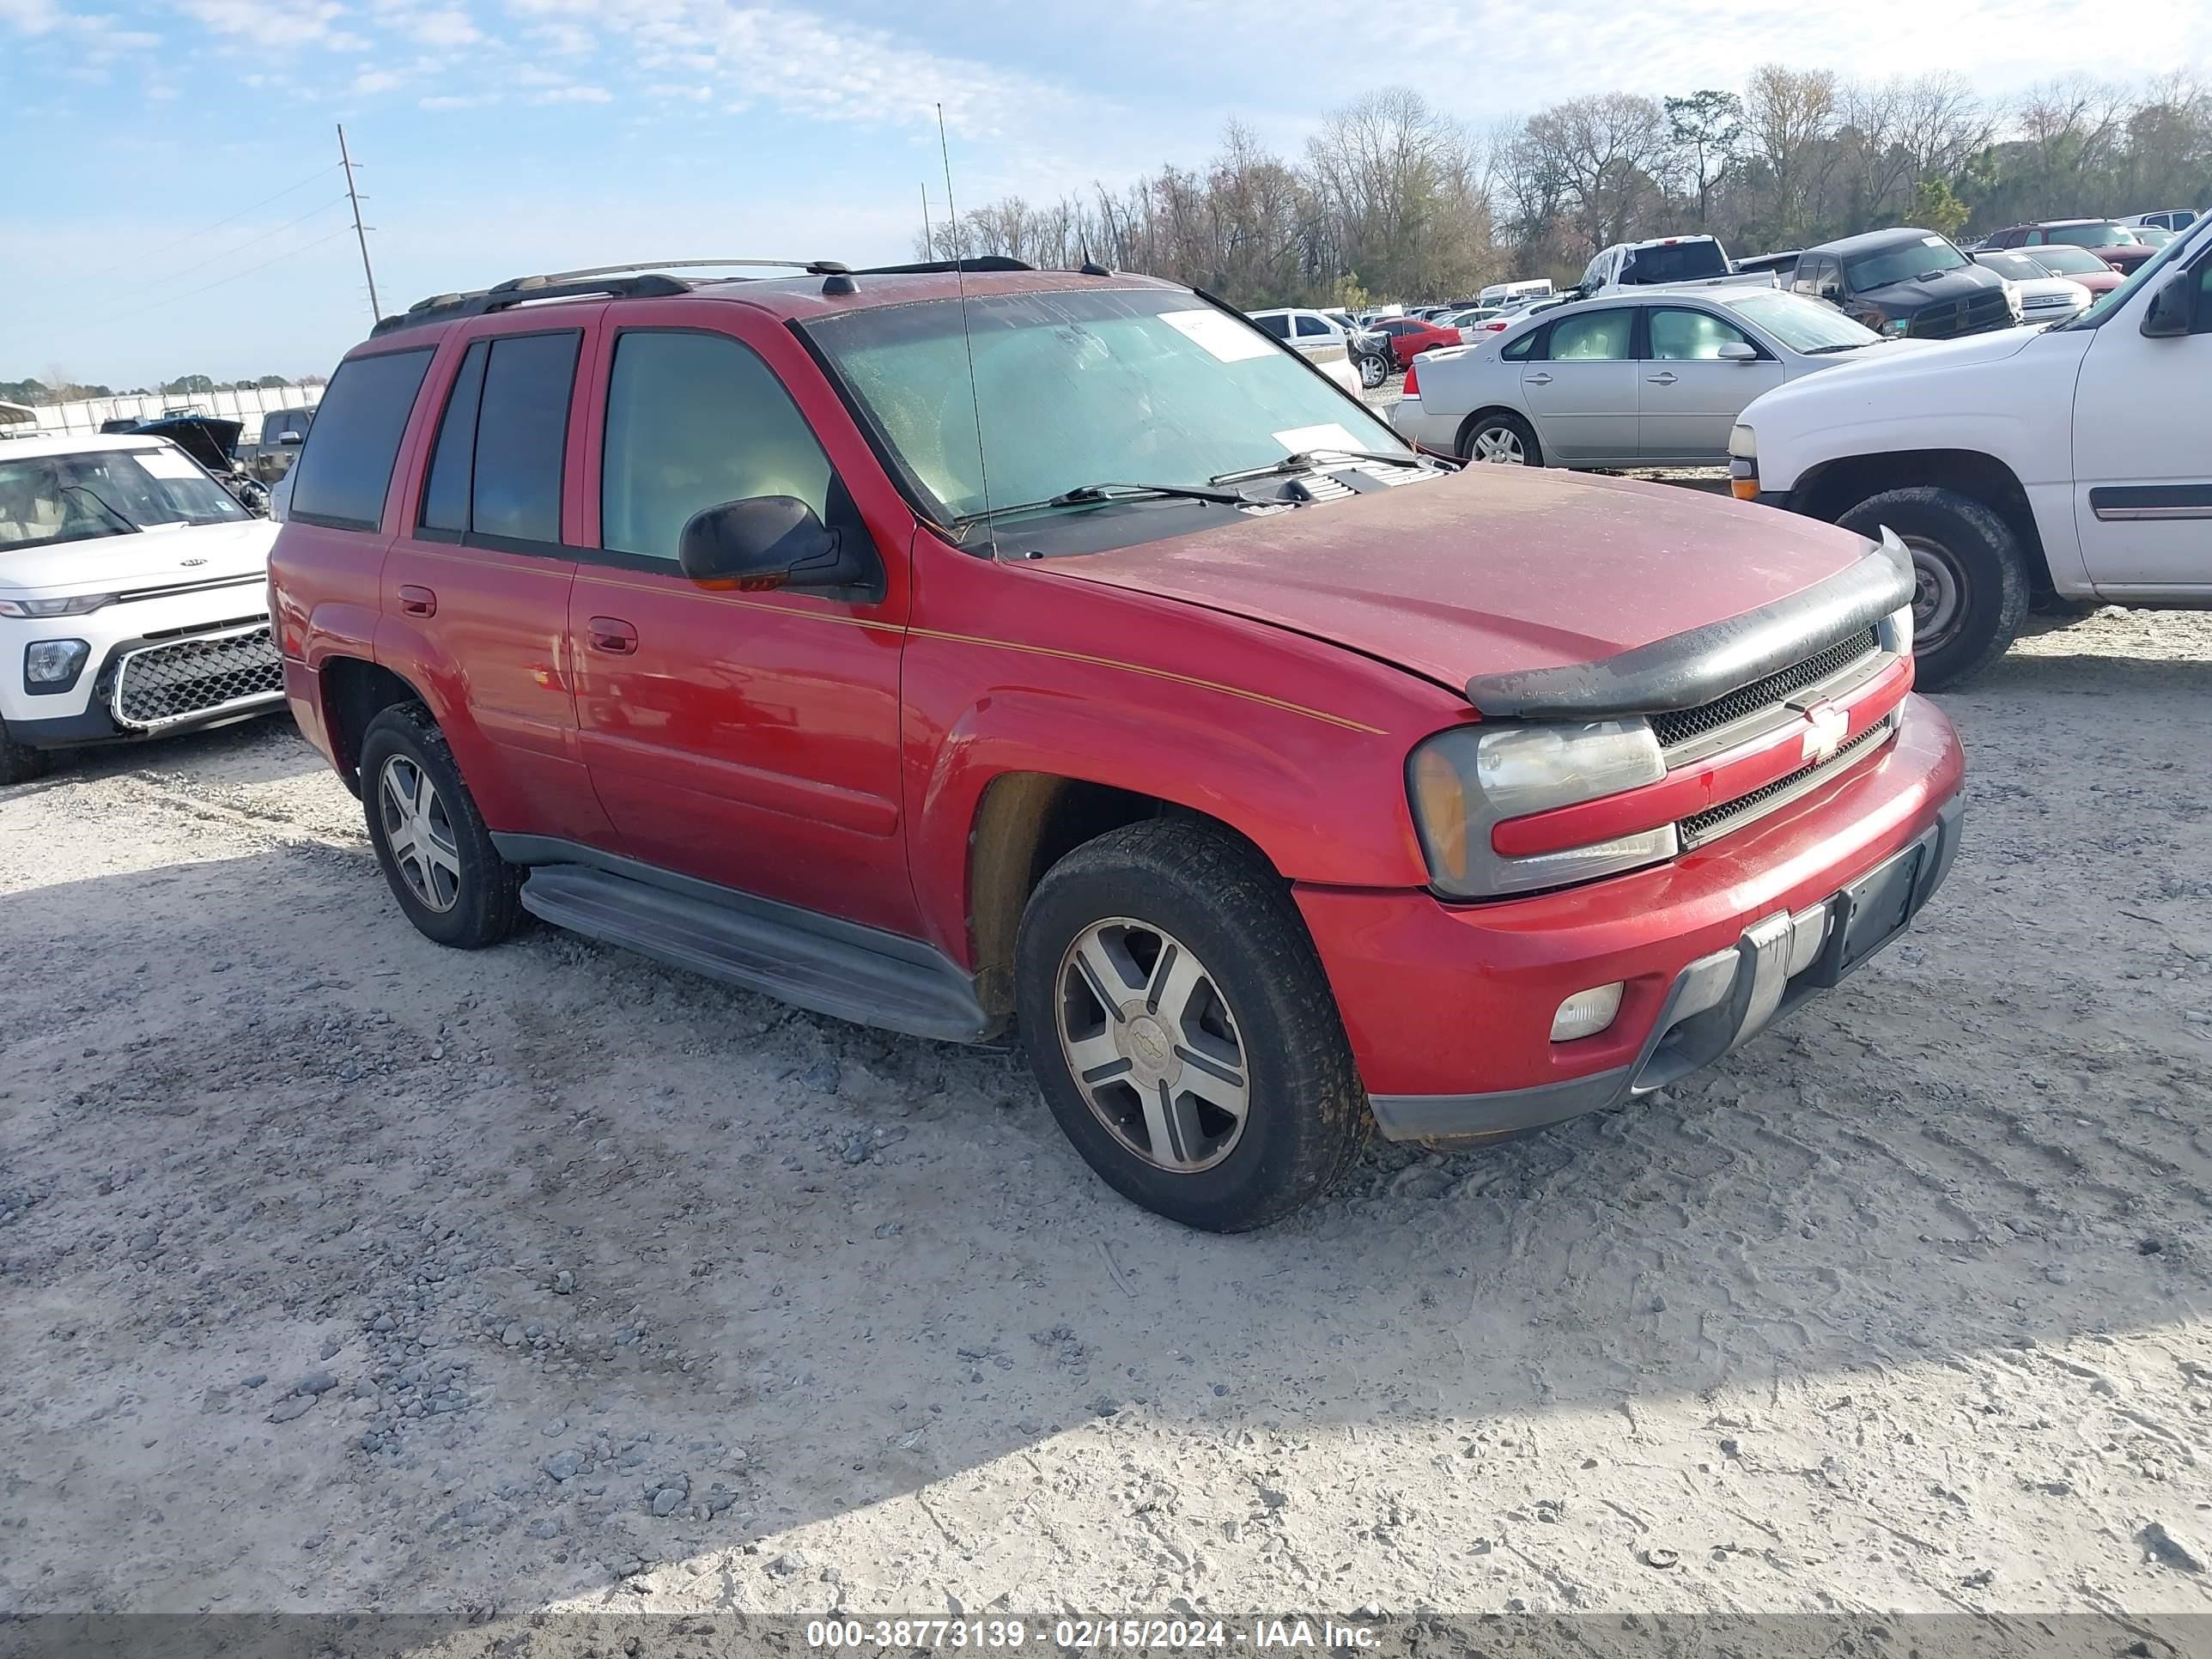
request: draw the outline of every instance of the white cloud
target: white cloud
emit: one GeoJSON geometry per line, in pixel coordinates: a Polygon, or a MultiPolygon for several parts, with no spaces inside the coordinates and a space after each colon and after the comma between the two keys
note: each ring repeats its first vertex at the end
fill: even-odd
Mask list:
{"type": "Polygon", "coordinates": [[[552,24],[590,22],[605,33],[626,39],[640,67],[712,77],[724,95],[769,100],[788,111],[817,118],[871,124],[927,126],[941,102],[948,125],[971,131],[993,131],[1006,107],[1066,109],[1070,94],[1018,71],[934,52],[880,29],[850,25],[786,5],[732,5],[726,0],[508,0],[510,11],[552,24]]]}
{"type": "Polygon", "coordinates": [[[538,94],[532,101],[545,105],[569,103],[605,104],[612,102],[612,94],[601,87],[590,85],[572,85],[550,88],[538,94]]]}
{"type": "Polygon", "coordinates": [[[185,11],[218,33],[247,38],[258,46],[281,48],[314,44],[334,46],[345,38],[332,27],[345,9],[334,0],[302,0],[292,4],[273,4],[265,0],[185,0],[185,11]]]}
{"type": "Polygon", "coordinates": [[[355,76],[350,90],[356,95],[371,95],[392,90],[401,83],[401,76],[387,70],[364,68],[355,76]]]}
{"type": "Polygon", "coordinates": [[[422,97],[418,101],[418,106],[423,110],[434,112],[463,110],[485,106],[498,102],[497,94],[468,95],[438,94],[422,97]]]}
{"type": "Polygon", "coordinates": [[[477,42],[483,38],[481,32],[464,11],[451,8],[428,13],[416,18],[409,25],[409,31],[416,40],[426,45],[444,47],[455,47],[477,42]]]}
{"type": "Polygon", "coordinates": [[[0,21],[25,33],[41,34],[51,31],[63,23],[64,14],[50,0],[0,0],[0,21]]]}

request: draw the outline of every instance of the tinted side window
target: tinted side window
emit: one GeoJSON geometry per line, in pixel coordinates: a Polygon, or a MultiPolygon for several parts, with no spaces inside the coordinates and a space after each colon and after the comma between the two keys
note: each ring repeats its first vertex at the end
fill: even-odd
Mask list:
{"type": "Polygon", "coordinates": [[[1332,333],[1328,325],[1319,317],[1300,316],[1295,319],[1297,334],[1302,337],[1328,337],[1332,333]]]}
{"type": "Polygon", "coordinates": [[[1502,359],[1510,361],[1525,361],[1530,357],[1533,349],[1544,331],[1538,327],[1519,337],[1504,347],[1500,354],[1502,359]]]}
{"type": "Polygon", "coordinates": [[[1562,318],[1553,326],[1547,356],[1553,362],[1595,361],[1624,361],[1629,358],[1634,318],[1632,310],[1618,308],[1562,318]]]}
{"type": "Polygon", "coordinates": [[[562,479],[571,390],[581,335],[571,332],[499,337],[490,342],[477,412],[470,532],[473,535],[527,542],[560,543],[562,479]]]}
{"type": "Polygon", "coordinates": [[[1288,319],[1281,315],[1272,315],[1255,318],[1252,319],[1264,331],[1276,338],[1282,339],[1288,337],[1289,331],[1288,319]]]}
{"type": "Polygon", "coordinates": [[[326,391],[295,471],[289,517],[337,528],[376,530],[407,420],[432,355],[427,348],[351,359],[341,364],[326,391]]]}
{"type": "Polygon", "coordinates": [[[682,527],[697,511],[725,502],[774,495],[791,495],[811,507],[828,525],[862,534],[823,450],[775,374],[750,349],[728,337],[695,332],[630,330],[618,339],[608,392],[602,483],[602,543],[608,550],[675,561],[682,527]]]}
{"type": "Polygon", "coordinates": [[[420,518],[423,527],[458,535],[467,531],[475,440],[488,343],[480,340],[469,346],[442,414],[420,518]]]}

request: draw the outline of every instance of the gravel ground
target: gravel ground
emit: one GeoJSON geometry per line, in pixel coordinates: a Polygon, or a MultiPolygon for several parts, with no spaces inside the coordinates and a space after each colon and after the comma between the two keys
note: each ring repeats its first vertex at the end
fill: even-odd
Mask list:
{"type": "Polygon", "coordinates": [[[1970,845],[1921,927],[1850,984],[1668,1097],[1463,1159],[1378,1147],[1334,1200],[1292,1225],[1234,1240],[1187,1234],[1116,1200],[1077,1160],[1012,1060],[842,1027],[548,930],[472,957],[422,941],[390,902],[344,791],[278,720],[91,759],[0,796],[0,946],[9,966],[0,1089],[0,1610],[307,1610],[1215,1608],[2212,1611],[2212,1151],[2203,1110],[2212,1054],[2210,618],[2110,613],[2032,639],[1949,706],[1972,750],[1970,845]]]}

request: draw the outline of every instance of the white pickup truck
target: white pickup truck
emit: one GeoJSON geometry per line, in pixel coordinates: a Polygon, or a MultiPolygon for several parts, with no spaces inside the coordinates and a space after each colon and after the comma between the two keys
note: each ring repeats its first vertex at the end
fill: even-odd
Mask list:
{"type": "Polygon", "coordinates": [[[1705,289],[1722,287],[1776,287],[1778,279],[1771,269],[1739,274],[1718,239],[1705,234],[1613,245],[1601,251],[1590,261],[1574,291],[1585,298],[1644,288],[1705,289]]]}
{"type": "Polygon", "coordinates": [[[2190,227],[2127,281],[2072,321],[1972,336],[1791,381],[1750,403],[1730,436],[1733,493],[1875,535],[1887,525],[1912,550],[1918,581],[1914,609],[1918,681],[1936,688],[1976,672],[2005,651],[2034,600],[2062,610],[2100,604],[2212,609],[2212,218],[2190,227]]]}

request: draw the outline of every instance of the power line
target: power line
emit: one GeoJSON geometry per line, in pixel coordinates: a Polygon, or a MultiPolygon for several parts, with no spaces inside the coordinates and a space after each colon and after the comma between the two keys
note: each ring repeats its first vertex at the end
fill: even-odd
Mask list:
{"type": "Polygon", "coordinates": [[[348,198],[342,196],[319,204],[307,212],[270,230],[227,248],[195,264],[166,272],[164,276],[172,280],[228,258],[235,252],[268,240],[333,207],[344,204],[348,198]]]}
{"type": "Polygon", "coordinates": [[[349,223],[327,234],[272,257],[256,264],[185,293],[165,296],[148,305],[105,320],[112,323],[128,319],[162,306],[196,297],[264,270],[270,266],[312,250],[351,232],[352,227],[349,223]]]}
{"type": "Polygon", "coordinates": [[[156,256],[206,235],[307,185],[330,172],[337,170],[337,164],[333,163],[319,169],[268,198],[191,233],[135,257],[85,274],[84,281],[135,266],[142,265],[156,256]]]}

